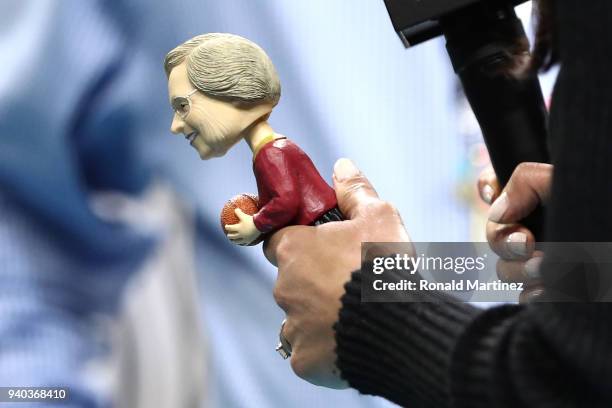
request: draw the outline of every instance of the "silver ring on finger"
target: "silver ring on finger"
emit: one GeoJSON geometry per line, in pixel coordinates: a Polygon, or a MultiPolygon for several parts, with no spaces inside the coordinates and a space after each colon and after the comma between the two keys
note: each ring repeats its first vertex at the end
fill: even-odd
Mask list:
{"type": "Polygon", "coordinates": [[[275,350],[280,354],[283,359],[288,359],[291,355],[292,349],[291,345],[285,337],[284,337],[283,333],[283,329],[285,325],[286,321],[286,319],[285,318],[281,324],[281,325],[279,333],[279,342],[277,345],[275,350]]]}

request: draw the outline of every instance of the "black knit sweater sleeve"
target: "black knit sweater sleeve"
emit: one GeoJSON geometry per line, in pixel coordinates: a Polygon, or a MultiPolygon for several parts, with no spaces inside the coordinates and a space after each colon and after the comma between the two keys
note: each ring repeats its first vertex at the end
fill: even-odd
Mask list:
{"type": "MultiPolygon", "coordinates": [[[[357,270],[347,284],[336,329],[338,365],[343,377],[355,388],[364,393],[382,396],[401,405],[412,407],[581,407],[612,406],[612,309],[609,303],[575,304],[536,304],[525,307],[507,306],[481,311],[436,293],[420,293],[416,303],[361,303],[361,274],[357,270]]],[[[555,171],[547,221],[548,241],[612,241],[612,2],[605,0],[557,0],[555,6],[562,66],[554,93],[551,114],[551,150],[555,171]]],[[[545,263],[543,267],[544,285],[552,284],[555,269],[545,263]]]]}

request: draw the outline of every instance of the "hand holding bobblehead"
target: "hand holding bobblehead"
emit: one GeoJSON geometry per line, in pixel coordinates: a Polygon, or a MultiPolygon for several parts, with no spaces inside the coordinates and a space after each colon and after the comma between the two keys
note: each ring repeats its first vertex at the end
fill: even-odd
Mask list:
{"type": "Polygon", "coordinates": [[[310,225],[343,219],[338,209],[334,190],[324,181],[307,155],[295,144],[285,137],[274,132],[267,120],[280,98],[280,82],[276,71],[270,59],[262,49],[254,43],[237,35],[221,33],[209,33],[192,38],[169,52],[165,58],[164,65],[167,76],[170,102],[174,112],[171,131],[176,134],[182,134],[197,151],[203,160],[222,156],[243,138],[253,152],[253,169],[257,182],[260,210],[252,216],[235,209],[240,223],[225,226],[228,238],[235,244],[246,245],[258,239],[263,234],[275,231],[287,225],[310,225]]]}

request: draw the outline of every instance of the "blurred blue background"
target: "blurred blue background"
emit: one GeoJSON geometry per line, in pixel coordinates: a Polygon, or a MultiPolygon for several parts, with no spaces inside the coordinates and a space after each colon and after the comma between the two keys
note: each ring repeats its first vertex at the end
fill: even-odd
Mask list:
{"type": "Polygon", "coordinates": [[[191,37],[205,32],[230,32],[247,37],[265,49],[274,62],[282,82],[282,97],[270,120],[275,130],[294,140],[308,153],[329,183],[333,164],[340,157],[352,158],[384,198],[398,206],[411,237],[417,241],[465,241],[481,237],[472,233],[474,170],[487,161],[469,156],[476,142],[465,135],[461,99],[441,38],[406,51],[394,32],[382,1],[179,0],[173,2],[136,0],[8,0],[0,5],[0,52],[3,56],[0,96],[0,386],[70,385],[75,406],[169,406],[159,401],[125,403],[137,386],[149,393],[164,392],[155,386],[154,374],[173,376],[192,397],[184,406],[241,407],[380,407],[392,404],[351,391],[331,391],[300,381],[274,351],[282,315],[271,295],[276,270],[263,258],[260,247],[235,247],[223,236],[218,219],[220,208],[233,194],[256,191],[249,147],[241,143],[224,158],[203,162],[182,137],[173,137],[169,131],[172,116],[162,64],[166,52],[191,37]],[[162,263],[156,279],[177,279],[178,292],[164,285],[137,284],[165,244],[174,246],[174,263],[162,263]],[[140,336],[155,344],[152,350],[163,350],[166,342],[177,342],[182,363],[162,353],[126,351],[124,332],[130,332],[131,344],[141,344],[140,336]],[[147,205],[159,187],[173,198],[158,219],[147,205]],[[141,372],[121,360],[135,354],[159,363],[156,371],[140,361],[141,372]],[[167,312],[164,301],[174,304],[178,318],[164,315],[168,323],[157,326],[158,316],[167,312]],[[175,236],[175,213],[183,213],[181,233],[175,236]],[[175,272],[187,256],[190,262],[183,277],[175,272]],[[186,315],[198,321],[184,319],[185,332],[176,322],[186,315]],[[150,303],[129,301],[147,294],[150,303]],[[196,301],[180,303],[187,291],[196,301]],[[205,366],[206,374],[189,372],[205,366]]]}

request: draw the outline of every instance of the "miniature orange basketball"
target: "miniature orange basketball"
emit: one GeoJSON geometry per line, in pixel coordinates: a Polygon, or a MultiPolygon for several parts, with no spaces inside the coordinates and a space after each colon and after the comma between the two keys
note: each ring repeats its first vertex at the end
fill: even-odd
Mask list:
{"type": "MultiPolygon", "coordinates": [[[[225,225],[229,225],[236,224],[240,222],[239,218],[235,214],[235,209],[240,208],[245,214],[252,215],[258,212],[259,208],[258,203],[258,197],[255,195],[243,193],[244,194],[239,194],[228,200],[222,209],[220,216],[221,227],[226,235],[225,225]]],[[[249,245],[255,245],[262,241],[263,235],[252,243],[249,245]]]]}

